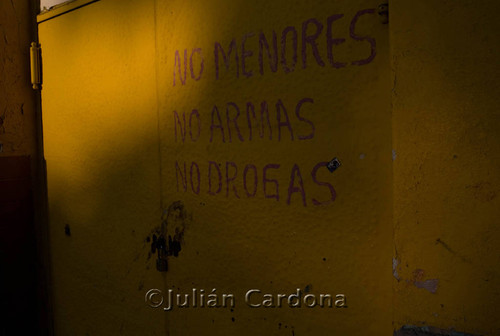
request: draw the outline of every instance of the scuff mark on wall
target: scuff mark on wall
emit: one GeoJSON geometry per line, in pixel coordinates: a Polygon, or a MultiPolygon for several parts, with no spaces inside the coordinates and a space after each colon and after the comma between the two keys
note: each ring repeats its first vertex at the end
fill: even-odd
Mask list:
{"type": "Polygon", "coordinates": [[[444,242],[439,238],[436,240],[436,244],[440,244],[447,250],[451,253],[454,254],[455,254],[457,253],[453,250],[444,242]]]}
{"type": "Polygon", "coordinates": [[[477,200],[478,200],[482,202],[488,202],[493,200],[497,195],[497,191],[491,183],[487,182],[478,182],[478,183],[471,185],[467,185],[466,188],[470,190],[471,190],[473,198],[477,200]]]}
{"type": "Polygon", "coordinates": [[[462,261],[467,263],[472,264],[472,263],[470,260],[463,256],[459,254],[455,251],[446,243],[439,238],[436,240],[436,244],[439,244],[452,254],[456,256],[462,260],[462,261]]]}

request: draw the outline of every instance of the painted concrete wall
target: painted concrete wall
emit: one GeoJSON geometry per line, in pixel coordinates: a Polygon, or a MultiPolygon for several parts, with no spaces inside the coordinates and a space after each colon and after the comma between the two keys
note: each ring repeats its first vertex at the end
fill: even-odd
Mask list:
{"type": "MultiPolygon", "coordinates": [[[[48,182],[56,334],[129,334],[212,335],[256,334],[273,335],[345,335],[425,333],[429,325],[435,334],[450,334],[452,330],[493,336],[499,328],[493,316],[497,294],[498,229],[494,225],[497,179],[493,169],[498,159],[494,101],[489,89],[494,87],[496,45],[492,45],[493,9],[463,2],[438,6],[405,2],[392,3],[390,25],[381,24],[374,2],[362,0],[330,3],[217,1],[124,1],[101,0],[39,24],[44,60],[43,116],[48,182]],[[250,308],[244,298],[250,288],[272,294],[277,306],[277,294],[342,294],[338,307],[300,307],[250,308]],[[234,294],[235,307],[201,308],[201,290],[206,301],[214,288],[217,294],[234,294]],[[196,289],[198,307],[168,309],[168,293],[191,294],[196,289]],[[164,304],[152,309],[143,297],[150,288],[163,291],[164,304]],[[157,272],[157,247],[166,255],[168,271],[157,272]],[[330,173],[326,164],[336,156],[342,165],[330,173]],[[156,243],[165,238],[165,249],[156,243]]],[[[250,302],[257,305],[263,298],[255,292],[250,302]]]]}
{"type": "Polygon", "coordinates": [[[30,61],[29,48],[31,41],[34,41],[33,34],[33,18],[31,6],[29,1],[1,1],[0,6],[1,16],[0,37],[0,52],[1,57],[0,68],[0,117],[0,156],[33,156],[37,151],[35,93],[30,86],[30,61]]]}
{"type": "Polygon", "coordinates": [[[155,67],[154,1],[99,1],[40,24],[39,31],[43,51],[44,81],[42,100],[45,154],[47,171],[53,282],[54,322],[56,335],[165,335],[164,312],[150,308],[143,300],[147,289],[164,287],[163,277],[155,270],[154,257],[149,258],[150,248],[145,239],[161,220],[155,67]]]}
{"type": "Polygon", "coordinates": [[[395,280],[394,305],[396,330],[402,325],[431,326],[444,330],[453,330],[484,335],[496,335],[500,333],[500,326],[498,322],[500,241],[498,210],[499,206],[500,116],[498,108],[500,47],[498,40],[499,22],[495,14],[500,10],[499,2],[443,1],[396,1],[391,4],[391,46],[393,77],[393,108],[394,188],[395,280]]]}
{"type": "Polygon", "coordinates": [[[309,2],[230,1],[207,2],[193,1],[157,2],[157,43],[163,209],[167,209],[176,201],[181,201],[188,220],[184,223],[174,214],[168,218],[168,234],[174,236],[175,229],[183,233],[179,258],[172,258],[165,286],[181,293],[191,293],[192,288],[235,294],[235,309],[174,309],[166,315],[172,335],[205,333],[223,335],[248,334],[293,335],[346,334],[391,334],[391,292],[390,267],[386,260],[392,254],[391,187],[390,73],[389,66],[388,27],[380,22],[370,1],[309,2]],[[348,300],[345,308],[289,308],[251,308],[245,302],[245,294],[250,288],[263,291],[252,296],[253,302],[262,304],[264,294],[296,294],[298,287],[304,295],[344,294],[348,300]],[[342,165],[331,174],[325,164],[337,156],[342,165]]]}
{"type": "Polygon", "coordinates": [[[50,313],[47,288],[48,279],[45,228],[43,220],[43,186],[41,154],[41,116],[38,108],[39,94],[31,88],[29,43],[37,40],[36,33],[35,2],[26,0],[0,2],[0,274],[0,289],[2,317],[0,321],[0,334],[34,333],[41,329],[43,335],[50,333],[50,326],[47,321],[50,313]]]}

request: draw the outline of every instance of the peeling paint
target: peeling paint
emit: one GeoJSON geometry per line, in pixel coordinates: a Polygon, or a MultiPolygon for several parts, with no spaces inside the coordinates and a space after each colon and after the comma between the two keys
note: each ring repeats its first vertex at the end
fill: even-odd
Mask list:
{"type": "Polygon", "coordinates": [[[392,161],[396,161],[395,160],[397,156],[396,150],[393,149],[392,152],[392,161]]]}
{"type": "Polygon", "coordinates": [[[393,258],[392,266],[393,268],[393,275],[395,279],[399,281],[400,279],[397,269],[398,264],[399,266],[399,261],[395,258],[393,258]]]}
{"type": "Polygon", "coordinates": [[[422,280],[424,276],[424,270],[420,269],[416,269],[413,273],[413,277],[412,281],[407,280],[406,279],[407,283],[412,283],[415,287],[425,289],[431,293],[435,294],[437,291],[438,286],[439,282],[439,279],[434,279],[422,280]]]}
{"type": "Polygon", "coordinates": [[[428,279],[430,280],[420,281],[415,281],[414,284],[417,288],[421,288],[425,289],[434,294],[436,293],[439,281],[439,279],[428,279]]]}

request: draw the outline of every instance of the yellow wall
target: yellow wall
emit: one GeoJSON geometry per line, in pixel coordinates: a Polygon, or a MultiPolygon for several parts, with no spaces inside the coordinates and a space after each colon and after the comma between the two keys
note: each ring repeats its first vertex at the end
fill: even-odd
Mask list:
{"type": "Polygon", "coordinates": [[[499,65],[498,32],[500,25],[495,13],[500,9],[498,2],[476,2],[396,1],[391,4],[390,25],[393,78],[393,147],[397,154],[394,164],[394,210],[395,256],[398,278],[395,282],[394,305],[396,330],[403,325],[427,326],[484,335],[497,335],[500,331],[497,315],[499,300],[498,288],[500,235],[498,227],[500,143],[500,115],[498,111],[499,65]]]}
{"type": "Polygon", "coordinates": [[[238,301],[233,312],[224,309],[202,310],[196,309],[172,310],[167,317],[172,335],[207,333],[224,335],[269,334],[319,335],[326,332],[350,335],[370,333],[383,335],[391,333],[391,282],[390,278],[391,232],[390,80],[387,25],[381,24],[375,13],[360,14],[354,29],[356,36],[368,36],[375,40],[375,58],[365,64],[355,64],[371,56],[371,44],[366,41],[357,41],[349,36],[351,23],[358,12],[374,6],[368,1],[332,2],[328,3],[249,1],[171,1],[157,3],[157,45],[162,167],[162,206],[167,209],[172,202],[180,200],[191,218],[185,225],[183,249],[178,258],[172,258],[165,286],[189,293],[192,288],[217,289],[217,293],[234,293],[238,301]],[[348,309],[248,308],[244,301],[245,292],[251,288],[261,289],[263,293],[294,293],[298,287],[304,293],[307,287],[313,293],[346,294],[348,309]],[[278,64],[275,73],[271,69],[267,52],[263,50],[263,75],[259,63],[259,41],[261,31],[272,48],[273,31],[277,34],[278,64]],[[302,49],[303,37],[302,26],[310,21],[306,34],[314,36],[319,25],[324,26],[316,41],[320,65],[308,43],[304,68],[302,49]],[[337,195],[333,202],[328,186],[316,184],[312,176],[315,165],[338,157],[343,165],[331,174],[324,165],[316,170],[316,181],[330,184],[337,195]],[[335,67],[328,60],[327,17],[342,15],[330,25],[333,38],[344,38],[345,42],[331,48],[335,67]],[[263,101],[267,102],[272,135],[266,117],[264,138],[260,137],[260,110],[263,101]],[[251,136],[247,116],[247,105],[250,101],[259,120],[252,121],[251,136]],[[285,47],[287,67],[282,64],[282,36],[287,27],[291,27],[285,47]],[[225,66],[218,42],[228,56],[232,40],[236,48],[231,52],[229,71],[225,66]],[[288,200],[290,186],[299,189],[300,183],[295,164],[303,180],[304,201],[300,192],[294,192],[288,200]],[[191,73],[191,55],[199,47],[204,61],[202,76],[197,80],[201,68],[199,51],[193,55],[193,77],[191,73]],[[266,170],[266,179],[279,181],[279,199],[273,198],[277,189],[273,182],[264,183],[264,168],[278,166],[266,170]],[[293,31],[297,32],[297,62],[293,70],[293,31]],[[185,85],[180,79],[178,65],[181,60],[181,77],[184,72],[184,49],[187,61],[185,85]],[[175,112],[183,124],[184,114],[187,126],[184,142],[175,112]],[[286,122],[280,100],[286,110],[291,126],[278,125],[278,112],[281,124],[286,122]],[[295,107],[305,99],[299,111],[308,122],[298,119],[295,107]],[[250,51],[243,71],[243,48],[250,51]],[[219,58],[219,73],[217,73],[216,52],[219,58]],[[239,69],[236,65],[235,50],[238,54],[239,69]],[[184,188],[184,163],[187,182],[184,188]],[[257,171],[256,193],[254,175],[257,171]],[[221,182],[216,167],[220,167],[221,182]]]}
{"type": "Polygon", "coordinates": [[[56,333],[63,335],[163,334],[178,335],[324,335],[387,335],[408,326],[455,330],[479,334],[495,334],[494,313],[498,230],[492,226],[498,185],[492,165],[498,160],[494,105],[488,88],[494,88],[495,48],[491,29],[494,10],[460,3],[439,6],[401,2],[391,5],[391,24],[382,24],[376,12],[377,3],[361,0],[311,4],[298,1],[135,1],[101,0],[39,24],[44,60],[43,119],[48,174],[56,333]],[[252,288],[271,293],[344,294],[347,308],[249,308],[244,299],[245,293],[252,288]],[[151,288],[189,294],[194,289],[235,294],[235,308],[150,308],[143,297],[151,288]],[[150,253],[152,237],[162,234],[180,245],[178,256],[168,256],[168,272],[156,271],[156,255],[150,253]],[[260,66],[261,33],[273,51],[273,31],[278,49],[276,68],[264,47],[260,66]],[[269,118],[261,138],[259,119],[263,101],[267,103],[269,118]],[[342,165],[331,174],[324,165],[337,156],[342,165]],[[249,102],[257,117],[248,127],[249,102]],[[296,32],[297,54],[294,66],[294,36],[296,32]],[[229,53],[229,68],[223,61],[229,53]]]}
{"type": "Polygon", "coordinates": [[[54,315],[56,335],[113,335],[117,334],[140,335],[147,329],[147,335],[164,335],[163,312],[145,306],[144,295],[147,288],[161,286],[163,282],[148,257],[148,248],[145,238],[160,219],[157,117],[155,79],[154,1],[100,1],[45,22],[39,25],[44,65],[44,83],[42,101],[45,153],[47,169],[53,284],[54,315]]]}

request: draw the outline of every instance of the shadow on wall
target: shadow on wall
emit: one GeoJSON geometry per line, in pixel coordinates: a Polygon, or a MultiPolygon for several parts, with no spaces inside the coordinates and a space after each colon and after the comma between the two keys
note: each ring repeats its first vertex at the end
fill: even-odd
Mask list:
{"type": "MultiPolygon", "coordinates": [[[[72,115],[62,121],[48,133],[46,142],[51,148],[47,155],[56,320],[60,330],[80,330],[91,334],[103,329],[142,333],[146,324],[156,328],[151,333],[162,334],[169,318],[160,311],[144,310],[143,294],[152,286],[167,290],[169,273],[157,273],[157,258],[178,262],[187,255],[202,268],[212,260],[228,260],[236,264],[248,258],[261,258],[260,269],[241,266],[239,277],[251,281],[278,270],[291,268],[302,259],[281,248],[283,241],[291,238],[286,236],[276,243],[269,236],[279,234],[267,225],[266,231],[258,232],[253,226],[252,237],[261,239],[270,255],[258,254],[245,235],[249,225],[243,211],[236,225],[228,225],[223,235],[213,223],[230,208],[222,202],[212,202],[210,209],[197,212],[189,206],[199,200],[200,210],[207,202],[203,199],[176,192],[174,162],[176,158],[185,156],[187,149],[173,142],[177,130],[172,113],[175,108],[185,108],[187,117],[190,104],[194,102],[212,103],[218,97],[226,103],[225,89],[245,101],[244,70],[239,68],[241,78],[237,80],[222,78],[218,88],[210,81],[198,82],[187,65],[176,73],[187,80],[183,98],[189,102],[173,106],[175,94],[170,95],[172,88],[172,68],[164,69],[164,57],[175,57],[172,51],[165,55],[148,44],[146,53],[132,47],[154,32],[149,28],[144,32],[128,27],[124,32],[119,29],[129,17],[121,12],[110,16],[109,31],[101,30],[94,41],[85,32],[92,25],[80,19],[81,30],[77,36],[91,46],[100,41],[111,41],[110,46],[101,46],[105,52],[94,54],[81,54],[64,64],[69,67],[59,72],[60,80],[46,86],[55,97],[44,113],[67,113],[72,115]],[[190,246],[190,227],[217,234],[220,240],[208,236],[203,246],[190,246]],[[157,69],[159,93],[157,102],[155,75],[157,69]],[[85,80],[76,85],[76,78],[82,74],[85,80]],[[66,98],[59,101],[59,92],[65,92],[66,98]],[[284,256],[285,262],[278,262],[275,256],[284,256]],[[157,324],[158,319],[165,319],[165,326],[157,324]],[[117,52],[120,46],[126,46],[123,53],[117,52]],[[290,258],[295,264],[286,264],[290,258]],[[82,96],[73,93],[83,91],[82,96]]],[[[277,82],[291,83],[291,76],[308,77],[312,68],[301,68],[301,55],[288,55],[290,62],[294,62],[294,72],[279,53],[275,58],[263,52],[264,60],[274,64],[275,77],[258,77],[259,63],[254,63],[253,94],[266,97],[266,88],[272,90],[277,82]]],[[[206,161],[213,155],[221,160],[229,140],[219,147],[200,143],[190,149],[206,161]]],[[[422,327],[404,327],[393,335],[465,335],[451,331],[422,327]]],[[[238,31],[240,23],[237,18],[245,16],[243,11],[237,11],[224,24],[225,31],[238,31]]],[[[228,70],[221,65],[229,59],[230,38],[219,41],[227,54],[220,53],[220,71],[235,71],[234,67],[228,70]]],[[[268,149],[269,144],[256,142],[244,149],[257,156],[268,149]]],[[[315,70],[323,69],[309,44],[309,59],[315,70]]],[[[79,42],[67,46],[62,40],[55,61],[79,42]]],[[[346,126],[357,122],[353,115],[344,115],[342,121],[346,126]]],[[[134,10],[140,19],[152,23],[152,17],[134,10]]],[[[299,41],[297,36],[293,40],[293,28],[284,28],[291,38],[290,45],[299,41]]],[[[204,75],[215,79],[215,73],[206,66],[204,75]]],[[[259,211],[272,214],[274,204],[259,211]]],[[[430,291],[421,291],[432,296],[436,290],[432,281],[430,291]]],[[[207,280],[222,270],[205,273],[207,280]]],[[[304,18],[300,16],[295,29],[299,31],[304,18]]],[[[319,239],[329,240],[329,236],[322,231],[319,239]]],[[[270,126],[277,130],[279,121],[275,119],[270,126]]],[[[233,52],[243,49],[239,44],[234,46],[233,52]]],[[[236,143],[239,131],[231,135],[236,143]]],[[[179,63],[184,56],[180,45],[179,63]]],[[[324,52],[324,62],[334,62],[328,58],[324,52]]],[[[253,128],[255,138],[261,129],[253,128]]],[[[304,235],[309,234],[308,228],[302,228],[304,235]]],[[[238,158],[238,151],[234,150],[231,155],[238,158]]],[[[334,249],[325,244],[327,253],[334,249]]],[[[68,39],[76,37],[66,31],[68,39]]],[[[292,88],[284,84],[283,92],[292,88]]],[[[267,36],[271,47],[272,33],[267,36]]],[[[111,3],[103,1],[95,4],[103,5],[111,3]]],[[[226,279],[229,283],[232,275],[228,274],[226,279]]],[[[160,268],[168,268],[160,261],[160,268]]]]}

